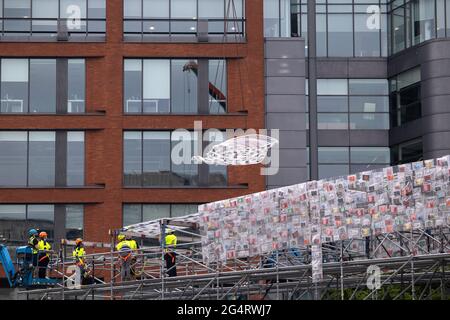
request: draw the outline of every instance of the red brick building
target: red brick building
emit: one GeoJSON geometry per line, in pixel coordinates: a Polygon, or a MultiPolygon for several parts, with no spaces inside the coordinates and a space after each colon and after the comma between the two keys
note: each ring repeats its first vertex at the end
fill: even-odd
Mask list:
{"type": "MultiPolygon", "coordinates": [[[[54,230],[55,240],[66,236],[65,205],[83,206],[83,238],[90,241],[108,241],[108,230],[123,227],[123,207],[127,204],[198,204],[259,191],[265,189],[265,181],[257,166],[228,167],[226,185],[212,186],[207,184],[150,185],[130,186],[124,184],[124,132],[170,131],[179,128],[193,129],[195,120],[202,120],[204,129],[213,128],[264,128],[264,76],[263,1],[245,1],[245,8],[240,25],[244,34],[230,37],[224,42],[223,30],[202,40],[198,33],[202,24],[200,11],[195,17],[179,19],[173,7],[164,23],[170,24],[171,33],[163,28],[156,41],[146,34],[153,26],[141,31],[141,38],[127,37],[124,33],[124,18],[132,8],[124,8],[128,0],[107,0],[103,18],[96,19],[91,17],[102,17],[103,1],[89,0],[88,4],[78,0],[73,2],[81,6],[81,32],[69,30],[67,39],[64,27],[67,17],[62,7],[66,2],[59,0],[60,11],[47,19],[47,24],[38,21],[50,10],[35,9],[34,0],[22,7],[4,9],[0,59],[5,60],[2,89],[8,91],[10,85],[15,86],[19,81],[7,73],[10,62],[19,63],[28,58],[29,111],[35,104],[31,100],[43,99],[39,85],[46,90],[51,86],[32,69],[37,60],[54,59],[56,63],[56,86],[65,87],[64,81],[71,81],[70,64],[73,59],[85,59],[85,84],[84,111],[76,113],[66,109],[67,93],[56,93],[56,112],[25,111],[23,99],[19,102],[2,94],[2,112],[0,116],[0,130],[3,134],[5,143],[0,142],[0,149],[5,154],[18,148],[11,146],[10,135],[28,132],[26,150],[27,183],[12,185],[2,183],[0,194],[0,221],[3,240],[8,242],[8,230],[27,219],[21,233],[40,219],[29,218],[29,206],[50,205],[54,208],[53,222],[47,221],[54,230]],[[198,112],[165,114],[158,112],[136,114],[124,112],[124,62],[128,59],[178,59],[202,61],[226,59],[226,112],[221,114],[198,112]],[[84,159],[78,159],[84,167],[80,184],[69,185],[67,176],[60,175],[73,165],[68,160],[68,132],[84,132],[84,159]],[[39,154],[39,145],[34,146],[34,132],[53,133],[55,164],[43,171],[32,162],[45,161],[45,155],[39,154]],[[34,176],[54,168],[56,174],[50,185],[32,184],[34,176]],[[199,26],[186,36],[183,29],[189,18],[199,26]],[[64,61],[69,61],[69,76],[61,77],[58,73],[65,68],[64,61]],[[21,206],[27,211],[16,218],[13,213],[21,206]],[[174,29],[184,37],[176,38],[174,29]],[[17,112],[8,112],[15,104],[17,112]],[[61,162],[58,154],[67,160],[61,162]],[[41,16],[32,16],[42,11],[41,16]],[[31,19],[26,10],[32,12],[31,19]]],[[[147,20],[134,17],[130,25],[153,23],[158,27],[164,19],[147,20]]],[[[6,159],[6,174],[15,168],[18,161],[6,159]]],[[[228,2],[223,0],[225,16],[217,24],[223,24],[229,11],[228,2]]],[[[145,14],[151,4],[145,3],[141,9],[145,14]]],[[[138,104],[146,103],[142,97],[138,104]]],[[[39,226],[45,229],[46,223],[39,226]]]]}

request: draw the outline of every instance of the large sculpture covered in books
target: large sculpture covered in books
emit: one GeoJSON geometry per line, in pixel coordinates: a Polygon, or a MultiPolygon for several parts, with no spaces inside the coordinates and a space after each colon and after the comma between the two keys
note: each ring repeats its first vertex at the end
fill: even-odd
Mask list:
{"type": "Polygon", "coordinates": [[[364,239],[365,237],[396,232],[407,232],[448,227],[450,223],[449,155],[441,158],[411,163],[334,178],[308,182],[249,195],[206,204],[199,206],[199,220],[202,237],[202,249],[205,262],[224,261],[235,258],[255,256],[273,251],[312,245],[312,248],[323,243],[351,239],[364,239]]]}

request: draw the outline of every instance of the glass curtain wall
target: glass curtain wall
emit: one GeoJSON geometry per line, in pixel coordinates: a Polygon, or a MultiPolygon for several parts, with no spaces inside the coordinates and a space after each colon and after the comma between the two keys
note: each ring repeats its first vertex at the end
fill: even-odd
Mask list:
{"type": "Polygon", "coordinates": [[[390,54],[394,54],[407,48],[431,39],[450,36],[450,0],[397,0],[390,3],[389,7],[390,25],[390,54]]]}

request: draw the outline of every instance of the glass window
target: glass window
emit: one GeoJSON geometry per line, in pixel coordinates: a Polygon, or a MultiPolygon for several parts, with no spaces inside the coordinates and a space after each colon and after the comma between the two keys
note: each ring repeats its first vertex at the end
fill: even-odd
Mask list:
{"type": "Polygon", "coordinates": [[[196,19],[197,17],[197,5],[196,0],[171,0],[171,17],[174,18],[183,18],[196,19]]]}
{"type": "Polygon", "coordinates": [[[142,221],[149,221],[160,218],[169,217],[170,217],[170,205],[164,204],[144,204],[142,207],[142,221]]]}
{"type": "Polygon", "coordinates": [[[77,238],[83,238],[84,218],[84,205],[66,205],[66,216],[65,225],[66,233],[65,237],[69,240],[74,240],[77,238]]]}
{"type": "Polygon", "coordinates": [[[319,165],[318,167],[319,175],[319,179],[323,179],[333,177],[344,176],[349,174],[349,165],[319,165]]]}
{"type": "MultiPolygon", "coordinates": [[[[14,245],[24,245],[24,241],[26,240],[27,232],[28,230],[26,220],[26,205],[0,205],[0,235],[6,240],[9,245],[8,247],[13,247],[10,249],[14,249],[14,245]]],[[[15,250],[10,250],[12,251],[10,254],[12,258],[15,256],[15,250]]]]}
{"type": "Polygon", "coordinates": [[[171,97],[172,113],[196,113],[198,109],[198,90],[197,86],[198,76],[198,60],[172,60],[172,64],[171,77],[172,81],[171,86],[171,97]]]}
{"type": "Polygon", "coordinates": [[[142,222],[142,205],[138,204],[125,204],[123,207],[123,226],[127,226],[135,224],[142,222]]]}
{"type": "Polygon", "coordinates": [[[412,23],[413,28],[412,33],[413,31],[413,45],[431,39],[435,37],[435,9],[434,7],[435,1],[425,0],[416,0],[412,2],[411,10],[412,8],[413,25],[412,23]]]}
{"type": "Polygon", "coordinates": [[[316,14],[316,51],[317,56],[327,56],[327,40],[326,23],[327,23],[325,14],[316,14]]]}
{"type": "Polygon", "coordinates": [[[445,37],[445,0],[436,0],[436,4],[437,6],[436,10],[437,16],[437,37],[445,37]]]}
{"type": "Polygon", "coordinates": [[[170,147],[170,132],[160,131],[148,131],[143,133],[143,186],[169,186],[171,177],[170,172],[171,168],[170,147]]]}
{"type": "Polygon", "coordinates": [[[368,28],[368,20],[373,13],[368,14],[355,14],[355,57],[364,56],[380,56],[380,28],[368,28]]]}
{"type": "Polygon", "coordinates": [[[23,113],[28,111],[28,59],[1,59],[1,112],[10,113],[23,113]]]}
{"type": "Polygon", "coordinates": [[[198,185],[198,165],[193,163],[191,159],[192,159],[195,143],[197,143],[196,135],[192,132],[174,132],[171,137],[172,145],[172,169],[173,177],[172,184],[181,186],[186,185],[193,186],[198,185]]]}
{"type": "Polygon", "coordinates": [[[170,1],[164,0],[143,0],[143,17],[146,18],[169,18],[169,6],[170,1]]]}
{"type": "Polygon", "coordinates": [[[323,164],[330,163],[348,163],[349,161],[349,155],[348,148],[346,147],[319,147],[318,150],[318,159],[319,163],[323,164]]]}
{"type": "Polygon", "coordinates": [[[124,109],[126,113],[142,113],[142,94],[141,96],[142,88],[142,60],[137,60],[126,59],[124,62],[124,109]]]}
{"type": "Polygon", "coordinates": [[[142,132],[134,132],[130,131],[124,133],[124,186],[142,186],[142,132]]]}
{"type": "Polygon", "coordinates": [[[54,205],[28,205],[27,212],[27,220],[33,223],[35,229],[42,231],[46,231],[49,239],[54,239],[54,205]]]}
{"type": "Polygon", "coordinates": [[[264,0],[264,37],[280,37],[279,26],[279,0],[264,0]]]}
{"type": "Polygon", "coordinates": [[[345,56],[343,57],[353,56],[353,37],[352,14],[333,14],[328,16],[328,56],[336,57],[345,56]]]}
{"type": "Polygon", "coordinates": [[[141,18],[142,16],[141,6],[142,0],[124,0],[124,17],[127,18],[141,18]]]}
{"type": "Polygon", "coordinates": [[[216,18],[223,19],[225,15],[224,9],[224,0],[198,0],[199,19],[200,18],[207,18],[205,19],[216,18]]]}
{"type": "Polygon", "coordinates": [[[226,112],[227,108],[227,74],[227,70],[226,60],[209,60],[209,114],[221,114],[226,112]]]}
{"type": "Polygon", "coordinates": [[[30,113],[56,113],[56,59],[30,59],[30,113]]]}
{"type": "Polygon", "coordinates": [[[370,112],[389,112],[389,101],[388,96],[349,96],[350,102],[350,112],[365,112],[363,113],[370,112]]]}
{"type": "Polygon", "coordinates": [[[33,18],[58,18],[58,0],[32,0],[32,6],[33,18]]]}
{"type": "Polygon", "coordinates": [[[85,59],[69,59],[68,62],[68,113],[83,113],[85,110],[85,59]]]}
{"type": "Polygon", "coordinates": [[[106,0],[88,0],[88,15],[89,19],[105,19],[106,17],[106,0]]]}
{"type": "Polygon", "coordinates": [[[409,141],[393,147],[392,150],[392,159],[394,164],[399,164],[413,162],[423,160],[423,148],[422,139],[417,140],[409,141]]]}
{"type": "Polygon", "coordinates": [[[170,60],[164,60],[151,59],[147,60],[144,60],[143,87],[143,113],[165,113],[169,112],[170,98],[170,60]]]}
{"type": "Polygon", "coordinates": [[[347,79],[317,79],[317,94],[320,95],[347,95],[348,93],[348,86],[347,79]]]}
{"type": "Polygon", "coordinates": [[[361,129],[384,130],[389,129],[389,114],[385,113],[386,114],[380,113],[366,113],[362,114],[356,113],[352,113],[354,114],[350,114],[350,130],[361,129]]]}
{"type": "Polygon", "coordinates": [[[392,23],[392,47],[393,53],[395,53],[405,49],[405,10],[403,6],[392,11],[391,15],[392,23]]]}
{"type": "Polygon", "coordinates": [[[178,217],[193,214],[198,212],[198,205],[196,204],[172,204],[171,207],[171,217],[178,217]]]}
{"type": "Polygon", "coordinates": [[[27,186],[27,132],[1,131],[0,134],[0,185],[5,186],[27,186]]]}
{"type": "Polygon", "coordinates": [[[29,18],[31,15],[31,5],[30,0],[4,0],[4,17],[9,18],[29,18]]]}
{"type": "Polygon", "coordinates": [[[446,0],[446,30],[447,37],[450,36],[450,0],[446,0]]]}
{"type": "Polygon", "coordinates": [[[55,132],[51,131],[45,132],[46,131],[39,132],[29,132],[29,163],[28,182],[30,186],[54,186],[55,182],[55,132]]]}
{"type": "Polygon", "coordinates": [[[350,150],[351,162],[354,163],[380,164],[390,164],[390,149],[386,147],[351,147],[350,150]]]}
{"type": "Polygon", "coordinates": [[[78,17],[78,16],[82,19],[86,19],[86,0],[60,0],[60,17],[63,18],[71,18],[75,16],[78,17]]]}
{"type": "Polygon", "coordinates": [[[349,79],[349,91],[350,95],[388,95],[388,83],[386,79],[349,79]]]}
{"type": "Polygon", "coordinates": [[[321,130],[347,130],[348,128],[348,114],[346,113],[319,113],[317,114],[318,118],[318,129],[321,130]]]}
{"type": "MultiPolygon", "coordinates": [[[[204,163],[205,170],[207,168],[208,172],[208,185],[213,186],[227,186],[227,166],[219,165],[210,165],[206,166],[204,163]]],[[[225,132],[217,131],[218,130],[208,131],[207,137],[210,147],[211,147],[226,140],[227,138],[225,132]]]]}
{"type": "Polygon", "coordinates": [[[84,185],[84,161],[85,157],[84,140],[84,132],[67,132],[67,186],[80,186],[84,185]]]}
{"type": "Polygon", "coordinates": [[[317,99],[317,108],[318,112],[348,112],[348,97],[346,96],[318,96],[317,99]]]}

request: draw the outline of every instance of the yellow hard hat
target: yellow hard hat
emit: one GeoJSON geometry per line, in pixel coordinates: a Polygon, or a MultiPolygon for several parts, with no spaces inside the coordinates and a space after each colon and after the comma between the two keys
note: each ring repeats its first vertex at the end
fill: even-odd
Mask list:
{"type": "Polygon", "coordinates": [[[119,234],[117,238],[118,238],[118,241],[123,241],[125,239],[125,235],[121,234],[119,234]]]}

